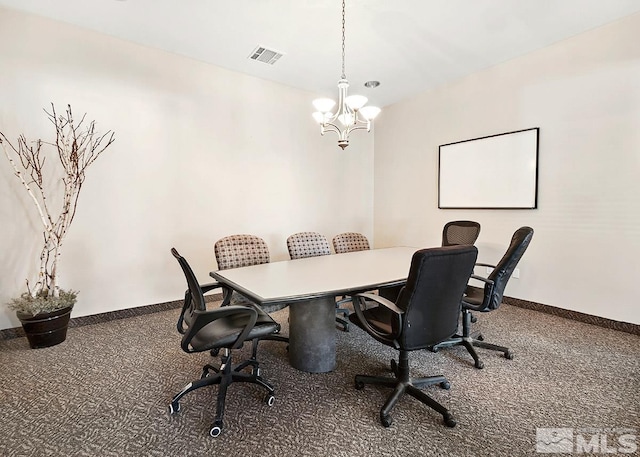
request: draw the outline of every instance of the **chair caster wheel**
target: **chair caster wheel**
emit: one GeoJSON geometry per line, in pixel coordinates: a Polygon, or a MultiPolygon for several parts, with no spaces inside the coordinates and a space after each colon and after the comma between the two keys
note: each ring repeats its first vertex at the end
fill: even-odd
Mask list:
{"type": "Polygon", "coordinates": [[[504,354],[504,357],[509,360],[512,360],[514,356],[514,354],[511,350],[507,350],[504,354]]]}
{"type": "Polygon", "coordinates": [[[451,428],[455,427],[457,423],[453,417],[450,413],[445,413],[443,416],[445,425],[450,428],[451,428]]]}
{"type": "Polygon", "coordinates": [[[177,413],[181,411],[180,403],[178,402],[174,403],[172,403],[169,405],[169,409],[170,415],[178,414],[177,413]]]}
{"type": "Polygon", "coordinates": [[[437,346],[433,346],[429,348],[430,351],[434,353],[436,353],[440,350],[439,349],[437,346]]]}
{"type": "Polygon", "coordinates": [[[215,348],[210,350],[210,355],[214,357],[217,357],[219,354],[220,349],[219,348],[215,348]]]}
{"type": "Polygon", "coordinates": [[[477,317],[473,315],[471,317],[471,321],[472,323],[476,323],[477,321],[477,317]]]}
{"type": "Polygon", "coordinates": [[[477,369],[481,369],[484,368],[484,363],[481,361],[479,360],[475,362],[475,366],[477,369]]]}
{"type": "Polygon", "coordinates": [[[359,381],[356,380],[354,384],[355,388],[355,389],[360,390],[364,389],[365,384],[363,382],[359,381]]]}
{"type": "Polygon", "coordinates": [[[393,421],[390,415],[383,415],[381,412],[380,416],[380,420],[382,425],[386,428],[390,427],[393,421]]]}
{"type": "Polygon", "coordinates": [[[273,394],[269,393],[265,396],[264,402],[270,407],[275,403],[275,397],[273,394]]]}
{"type": "Polygon", "coordinates": [[[449,390],[450,388],[450,382],[448,381],[444,381],[439,384],[442,389],[449,390]]]}
{"type": "Polygon", "coordinates": [[[479,341],[484,341],[484,338],[482,334],[478,334],[476,338],[479,341]]]}
{"type": "Polygon", "coordinates": [[[221,434],[222,430],[222,425],[215,425],[210,429],[209,433],[211,437],[217,437],[221,434]]]}

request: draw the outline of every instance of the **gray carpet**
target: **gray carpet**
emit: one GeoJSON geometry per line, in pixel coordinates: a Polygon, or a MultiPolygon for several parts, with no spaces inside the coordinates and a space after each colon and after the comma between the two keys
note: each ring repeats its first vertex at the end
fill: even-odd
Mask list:
{"type": "MultiPolygon", "coordinates": [[[[0,342],[0,455],[5,456],[344,456],[536,456],[536,427],[627,428],[640,432],[640,336],[577,322],[504,304],[497,312],[480,315],[474,328],[483,332],[487,341],[509,345],[515,353],[514,360],[506,360],[501,354],[479,349],[486,368],[477,371],[463,347],[446,349],[436,354],[426,351],[411,353],[412,375],[421,376],[444,374],[452,383],[449,391],[433,386],[425,390],[451,410],[459,425],[452,429],[444,426],[440,415],[408,396],[401,400],[392,413],[394,422],[388,430],[379,425],[378,412],[389,390],[371,385],[360,391],[353,389],[354,374],[384,374],[396,352],[381,345],[356,327],[349,334],[337,330],[338,368],[327,374],[306,374],[289,367],[284,343],[261,342],[262,374],[276,386],[276,404],[270,408],[263,403],[264,391],[254,385],[233,384],[228,391],[224,434],[214,439],[207,434],[214,415],[216,387],[191,392],[182,400],[182,411],[173,417],[168,414],[168,402],[184,385],[200,376],[201,366],[210,361],[209,354],[185,354],[180,349],[175,323],[179,310],[174,310],[70,329],[66,342],[51,348],[30,350],[24,337],[0,342]]],[[[287,334],[287,308],[274,314],[287,334]]]]}

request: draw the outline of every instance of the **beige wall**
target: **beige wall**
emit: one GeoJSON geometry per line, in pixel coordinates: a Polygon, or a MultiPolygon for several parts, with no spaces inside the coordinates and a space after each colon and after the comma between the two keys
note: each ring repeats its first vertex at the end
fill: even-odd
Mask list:
{"type": "MultiPolygon", "coordinates": [[[[468,77],[456,83],[386,108],[377,122],[373,168],[373,136],[360,133],[343,154],[330,136],[321,139],[311,118],[300,114],[311,111],[311,94],[55,22],[0,8],[0,130],[11,136],[50,137],[51,128],[41,110],[53,101],[59,108],[70,102],[77,114],[88,112],[101,129],[114,129],[118,141],[91,168],[63,256],[63,286],[81,290],[74,317],[177,299],[185,286],[168,248],[175,246],[190,260],[202,281],[208,280],[207,272],[215,267],[211,245],[217,239],[231,233],[252,232],[268,240],[274,260],[286,258],[285,237],[298,230],[317,230],[330,237],[344,230],[364,231],[378,247],[396,244],[438,246],[444,222],[465,217],[483,224],[478,244],[481,260],[494,261],[501,256],[515,228],[530,224],[536,231],[533,242],[521,264],[521,278],[510,281],[508,295],[627,322],[640,323],[640,309],[635,302],[635,284],[640,268],[640,67],[640,15],[636,15],[468,77]],[[530,127],[540,127],[539,209],[531,211],[437,210],[437,156],[439,144],[530,127]]],[[[0,303],[18,294],[36,266],[40,230],[34,208],[3,158],[0,162],[0,303]]],[[[19,325],[12,311],[0,307],[0,329],[19,325]]]]}
{"type": "MultiPolygon", "coordinates": [[[[116,141],[89,170],[76,217],[69,233],[62,259],[62,286],[81,291],[73,316],[79,316],[179,299],[185,287],[184,279],[169,250],[173,245],[189,260],[202,281],[208,281],[208,272],[216,268],[212,245],[218,238],[235,233],[253,233],[267,239],[274,260],[287,258],[285,239],[293,231],[316,230],[330,237],[344,230],[360,231],[372,238],[373,190],[373,135],[358,132],[344,154],[337,146],[337,139],[329,134],[322,138],[311,116],[313,94],[236,73],[71,26],[0,8],[0,130],[12,138],[23,132],[30,138],[51,138],[53,132],[42,110],[54,102],[60,111],[70,102],[77,116],[85,112],[102,128],[116,131],[116,141]]],[[[0,157],[0,304],[24,291],[24,281],[36,269],[40,228],[35,209],[4,158],[0,157]]],[[[0,328],[20,326],[12,311],[0,306],[0,328]]]]}
{"type": "Polygon", "coordinates": [[[470,219],[480,221],[482,229],[478,242],[480,260],[492,262],[501,258],[514,230],[527,224],[535,229],[534,238],[520,265],[520,279],[512,279],[507,288],[507,295],[617,320],[640,324],[640,307],[637,302],[637,285],[640,272],[640,45],[640,14],[627,18],[468,77],[455,83],[396,104],[384,110],[377,125],[375,151],[374,232],[377,246],[400,244],[432,246],[440,243],[442,226],[449,220],[470,219]],[[438,210],[437,205],[437,166],[439,145],[466,139],[540,126],[538,210],[438,210]]]}

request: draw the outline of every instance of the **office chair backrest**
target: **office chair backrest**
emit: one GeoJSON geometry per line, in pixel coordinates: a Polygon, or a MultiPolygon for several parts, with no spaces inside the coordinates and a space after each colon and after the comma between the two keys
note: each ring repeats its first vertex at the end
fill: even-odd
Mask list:
{"type": "Polygon", "coordinates": [[[360,233],[352,232],[345,232],[335,236],[332,241],[336,254],[366,250],[370,250],[370,246],[367,238],[360,233]]]}
{"type": "Polygon", "coordinates": [[[473,245],[479,236],[480,230],[480,223],[473,221],[459,220],[461,221],[451,221],[444,225],[442,236],[442,246],[463,245],[473,245]]]}
{"type": "MultiPolygon", "coordinates": [[[[413,255],[407,280],[398,297],[396,305],[406,312],[403,316],[400,343],[401,349],[412,350],[429,347],[454,335],[457,330],[462,298],[477,258],[477,247],[467,245],[425,249],[419,250],[413,255]]],[[[393,329],[395,333],[401,329],[393,329]]]]}
{"type": "Polygon", "coordinates": [[[214,251],[219,270],[223,270],[267,263],[270,263],[270,255],[268,247],[265,241],[261,238],[253,235],[242,234],[224,237],[217,241],[214,246],[214,251]]]}
{"type": "Polygon", "coordinates": [[[493,309],[497,309],[500,305],[502,301],[505,288],[515,268],[530,244],[534,231],[531,227],[524,226],[514,232],[511,242],[506,252],[488,277],[494,283],[493,286],[485,285],[484,308],[493,309]]]}
{"type": "Polygon", "coordinates": [[[193,321],[195,311],[206,311],[206,306],[204,296],[195,275],[187,262],[178,252],[175,248],[171,248],[171,252],[178,261],[187,281],[188,289],[185,295],[185,303],[179,320],[178,327],[182,334],[185,330],[180,330],[183,322],[188,327],[190,327],[193,321]]]}
{"type": "Polygon", "coordinates": [[[287,246],[289,253],[291,259],[298,259],[326,255],[331,255],[331,249],[327,238],[322,234],[315,232],[300,232],[287,237],[287,246]]]}

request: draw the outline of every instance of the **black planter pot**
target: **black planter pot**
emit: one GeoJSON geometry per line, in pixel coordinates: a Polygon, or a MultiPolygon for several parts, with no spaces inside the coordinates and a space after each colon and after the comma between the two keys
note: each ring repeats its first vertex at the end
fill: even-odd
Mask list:
{"type": "Polygon", "coordinates": [[[15,313],[21,322],[31,348],[41,348],[53,346],[62,343],[66,338],[67,330],[70,318],[72,307],[69,307],[47,313],[40,313],[34,316],[20,312],[15,313]]]}

